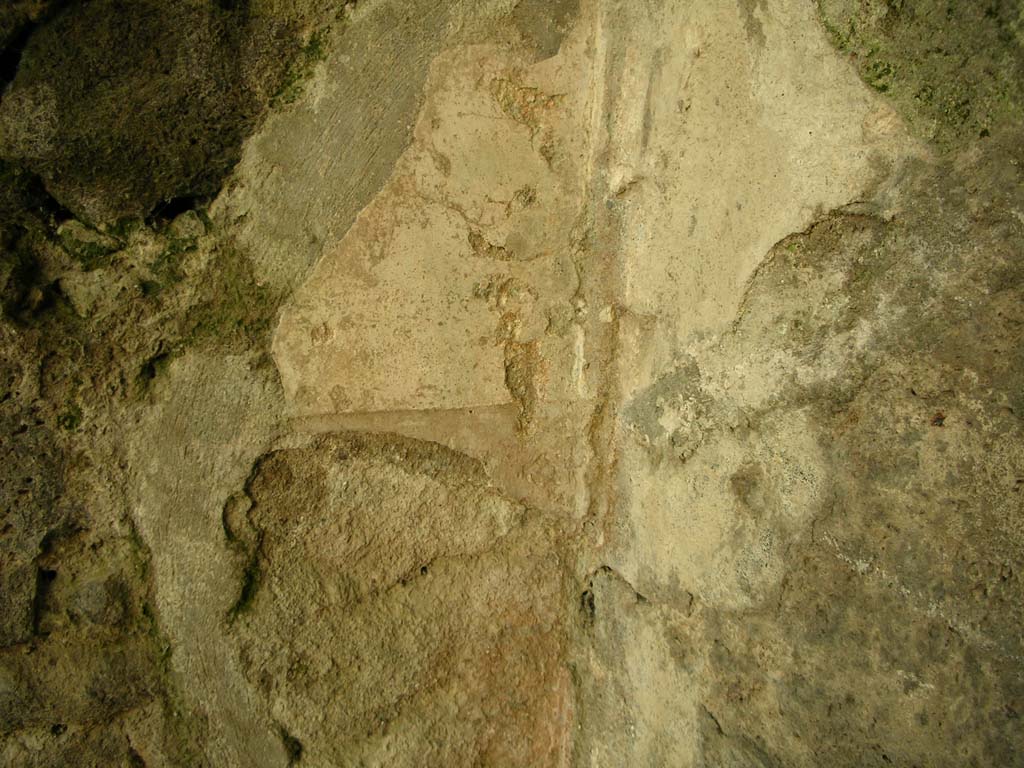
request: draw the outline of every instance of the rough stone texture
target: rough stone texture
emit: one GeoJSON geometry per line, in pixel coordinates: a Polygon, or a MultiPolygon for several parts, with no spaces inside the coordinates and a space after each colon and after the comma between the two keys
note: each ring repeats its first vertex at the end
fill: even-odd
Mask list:
{"type": "Polygon", "coordinates": [[[71,5],[41,27],[27,40],[16,75],[0,108],[0,151],[6,159],[15,159],[43,178],[54,197],[77,215],[95,223],[108,223],[124,217],[143,216],[175,199],[211,197],[238,158],[241,142],[281,83],[290,51],[287,30],[270,14],[250,14],[248,5],[190,0],[95,0],[71,5]]]}
{"type": "Polygon", "coordinates": [[[892,97],[912,126],[920,133],[934,140],[942,148],[978,137],[990,136],[992,128],[1018,120],[1024,85],[1024,65],[1018,52],[1024,38],[1024,16],[1018,0],[970,3],[935,0],[908,1],[904,0],[818,0],[824,23],[838,49],[848,54],[869,86],[892,97]]]}
{"type": "Polygon", "coordinates": [[[1024,353],[1024,7],[1018,2],[575,0],[544,1],[12,2],[0,12],[0,436],[0,763],[15,766],[969,766],[1022,765],[1024,694],[1024,353]]]}
{"type": "Polygon", "coordinates": [[[302,744],[302,756],[316,764],[355,763],[401,765],[476,763],[531,766],[559,764],[572,688],[562,661],[566,639],[564,564],[555,549],[550,525],[499,494],[472,460],[431,443],[373,436],[320,439],[309,447],[279,450],[261,457],[248,481],[246,494],[228,503],[250,506],[228,533],[247,553],[247,579],[230,616],[247,678],[266,700],[283,733],[302,744]]]}

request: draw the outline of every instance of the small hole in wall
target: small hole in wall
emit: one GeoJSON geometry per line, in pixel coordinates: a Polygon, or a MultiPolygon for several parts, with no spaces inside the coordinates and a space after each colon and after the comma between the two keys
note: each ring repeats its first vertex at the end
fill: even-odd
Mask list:
{"type": "Polygon", "coordinates": [[[166,200],[156,206],[146,219],[148,225],[158,228],[162,227],[183,213],[200,207],[204,201],[201,197],[187,195],[166,200]]]}
{"type": "Polygon", "coordinates": [[[149,359],[141,368],[139,374],[139,378],[145,383],[153,381],[158,374],[162,366],[169,360],[169,353],[158,353],[149,359]]]}
{"type": "Polygon", "coordinates": [[[587,621],[593,621],[596,614],[596,603],[594,593],[590,590],[585,590],[581,596],[581,610],[583,611],[584,617],[587,621]]]}
{"type": "Polygon", "coordinates": [[[288,757],[289,765],[297,764],[301,759],[303,751],[303,747],[300,741],[289,733],[285,728],[280,727],[280,735],[288,757]]]}
{"type": "Polygon", "coordinates": [[[48,596],[52,584],[58,576],[57,571],[43,568],[37,572],[36,590],[33,602],[33,631],[39,635],[44,636],[49,633],[43,632],[40,626],[48,596]]]}

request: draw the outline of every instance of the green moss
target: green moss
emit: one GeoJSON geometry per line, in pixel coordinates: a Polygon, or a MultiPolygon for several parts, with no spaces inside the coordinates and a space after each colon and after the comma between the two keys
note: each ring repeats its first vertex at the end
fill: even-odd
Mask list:
{"type": "Polygon", "coordinates": [[[99,241],[90,241],[78,240],[70,236],[64,235],[59,238],[66,251],[78,261],[87,272],[101,267],[109,266],[112,261],[112,255],[118,250],[118,246],[99,241]]]}
{"type": "Polygon", "coordinates": [[[81,424],[83,414],[81,409],[76,403],[69,403],[61,413],[57,416],[57,423],[60,428],[66,431],[76,431],[81,424]]]}
{"type": "Polygon", "coordinates": [[[851,21],[849,24],[843,24],[841,20],[834,18],[833,15],[828,13],[825,0],[818,0],[819,16],[826,31],[834,47],[844,52],[849,49],[850,42],[855,36],[855,32],[851,21]]]}
{"type": "Polygon", "coordinates": [[[115,238],[123,244],[129,241],[133,234],[145,226],[143,221],[138,218],[127,217],[121,218],[110,224],[101,227],[101,231],[110,236],[115,238]]]}
{"type": "Polygon", "coordinates": [[[819,15],[834,46],[850,56],[866,84],[891,98],[913,129],[946,151],[990,134],[997,128],[1017,125],[1024,121],[1024,39],[1021,34],[1021,16],[1024,6],[1015,0],[994,0],[984,3],[966,3],[947,0],[920,0],[910,3],[899,0],[818,0],[819,15]]]}
{"type": "Polygon", "coordinates": [[[184,317],[183,344],[237,350],[250,349],[266,338],[281,298],[257,281],[248,258],[238,249],[230,245],[223,245],[214,253],[209,270],[203,279],[202,298],[184,317]]]}
{"type": "Polygon", "coordinates": [[[171,238],[164,249],[160,253],[148,266],[152,278],[142,282],[143,291],[146,296],[153,296],[161,292],[167,287],[181,282],[184,278],[184,274],[181,268],[181,256],[196,249],[199,241],[195,238],[171,238]]]}
{"type": "Polygon", "coordinates": [[[305,82],[310,78],[317,64],[326,59],[328,52],[326,30],[319,30],[311,36],[309,40],[301,49],[286,73],[279,89],[275,95],[272,103],[277,106],[293,103],[300,97],[303,92],[305,82]]]}
{"type": "Polygon", "coordinates": [[[862,69],[862,74],[866,82],[873,88],[881,92],[888,91],[895,77],[895,70],[893,66],[886,61],[876,60],[871,62],[862,69]]]}

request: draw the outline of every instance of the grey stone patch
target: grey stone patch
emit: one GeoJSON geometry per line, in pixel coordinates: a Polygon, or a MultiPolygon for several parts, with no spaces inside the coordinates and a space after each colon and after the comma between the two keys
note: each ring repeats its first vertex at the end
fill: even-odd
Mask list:
{"type": "Polygon", "coordinates": [[[548,58],[558,53],[563,39],[579,14],[579,0],[519,0],[513,12],[513,21],[523,40],[537,52],[538,59],[548,58]]]}
{"type": "Polygon", "coordinates": [[[681,460],[688,458],[703,441],[705,432],[709,425],[710,398],[701,390],[699,368],[694,358],[688,357],[673,371],[663,376],[631,399],[623,409],[622,418],[643,444],[659,452],[666,452],[681,460]],[[666,427],[665,421],[678,422],[676,426],[666,427]]]}
{"type": "Polygon", "coordinates": [[[755,42],[758,46],[763,47],[766,42],[766,38],[763,25],[761,21],[758,17],[758,13],[764,13],[764,7],[763,0],[738,0],[739,7],[744,19],[745,28],[751,40],[755,42]]]}

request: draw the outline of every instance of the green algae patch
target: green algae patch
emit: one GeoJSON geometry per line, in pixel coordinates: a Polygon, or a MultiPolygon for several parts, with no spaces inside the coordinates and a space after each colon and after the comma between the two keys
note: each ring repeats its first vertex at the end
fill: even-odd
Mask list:
{"type": "Polygon", "coordinates": [[[306,44],[302,47],[289,68],[282,81],[281,85],[272,102],[273,107],[294,103],[302,95],[306,83],[311,77],[317,65],[326,59],[328,52],[328,35],[326,30],[319,30],[312,35],[306,44]]]}
{"type": "Polygon", "coordinates": [[[57,230],[57,236],[64,249],[81,264],[82,268],[88,271],[111,264],[112,255],[122,247],[122,243],[115,238],[94,230],[75,220],[71,220],[60,225],[57,230]]]}
{"type": "Polygon", "coordinates": [[[60,428],[66,431],[76,431],[81,424],[83,415],[81,408],[75,403],[69,403],[64,411],[57,417],[57,423],[60,428]]]}
{"type": "Polygon", "coordinates": [[[246,254],[228,243],[218,247],[212,255],[210,268],[202,284],[200,300],[189,309],[184,318],[183,344],[187,346],[201,346],[240,351],[258,347],[268,336],[281,299],[272,289],[258,280],[246,254]]]}
{"type": "Polygon", "coordinates": [[[867,85],[891,98],[916,133],[947,151],[1021,122],[1024,118],[1024,7],[1018,0],[996,0],[984,3],[949,0],[818,0],[820,17],[836,48],[848,55],[867,85]]]}

